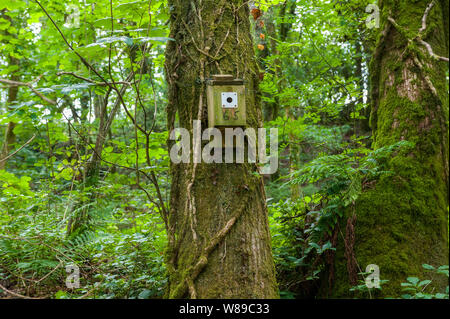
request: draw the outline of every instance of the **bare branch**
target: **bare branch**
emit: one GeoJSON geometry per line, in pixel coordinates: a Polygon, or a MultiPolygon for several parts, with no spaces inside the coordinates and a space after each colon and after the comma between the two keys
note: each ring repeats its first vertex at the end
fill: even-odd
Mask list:
{"type": "Polygon", "coordinates": [[[419,39],[418,42],[424,46],[425,46],[429,54],[435,59],[447,62],[449,62],[449,58],[437,55],[434,53],[432,48],[430,44],[425,41],[421,39],[419,39]]]}
{"type": "MultiPolygon", "coordinates": [[[[97,86],[108,86],[113,85],[113,83],[97,82],[93,80],[76,74],[72,72],[59,72],[55,75],[59,76],[64,75],[70,75],[76,78],[93,84],[97,86]]],[[[119,85],[129,85],[133,84],[130,82],[124,81],[120,81],[118,82],[114,82],[114,84],[119,85]]]]}
{"type": "Polygon", "coordinates": [[[419,33],[421,33],[425,31],[427,26],[427,18],[429,13],[434,5],[434,1],[432,1],[427,7],[425,11],[424,16],[422,18],[422,27],[419,29],[419,33]]]}
{"type": "Polygon", "coordinates": [[[0,83],[3,83],[8,85],[9,86],[23,86],[27,87],[31,90],[32,90],[34,94],[35,94],[39,97],[46,102],[50,104],[54,105],[58,104],[53,100],[48,98],[34,88],[32,85],[33,82],[36,82],[36,80],[33,81],[28,83],[16,81],[5,79],[0,78],[0,83]]]}
{"type": "MultiPolygon", "coordinates": [[[[413,40],[415,40],[426,48],[431,57],[437,60],[448,62],[449,62],[449,58],[441,56],[438,55],[434,53],[432,48],[431,45],[422,39],[422,33],[426,30],[427,24],[426,20],[427,20],[428,15],[434,4],[433,0],[427,7],[425,11],[424,15],[422,19],[422,26],[419,30],[419,32],[415,39],[408,39],[409,43],[413,40]]],[[[393,18],[389,16],[387,19],[397,30],[400,33],[407,38],[408,38],[402,29],[393,18]]]]}
{"type": "Polygon", "coordinates": [[[30,297],[16,293],[7,289],[3,286],[0,283],[0,289],[1,289],[8,294],[10,294],[10,295],[24,299],[39,299],[41,298],[36,298],[30,297]]]}
{"type": "Polygon", "coordinates": [[[448,62],[449,62],[449,58],[444,57],[436,55],[433,51],[433,50],[430,44],[425,41],[421,38],[422,34],[426,30],[427,26],[427,18],[430,12],[434,5],[434,0],[427,6],[427,7],[424,14],[422,18],[422,26],[419,30],[418,41],[421,44],[426,48],[428,52],[434,59],[443,61],[448,62]]]}
{"type": "Polygon", "coordinates": [[[2,159],[0,159],[0,163],[1,163],[8,160],[8,159],[12,157],[25,147],[33,141],[36,136],[37,135],[33,135],[32,138],[31,138],[23,145],[18,149],[9,155],[2,159]]]}
{"type": "Polygon", "coordinates": [[[85,58],[78,53],[68,41],[56,23],[47,11],[38,0],[34,0],[41,8],[57,30],[70,50],[75,53],[86,67],[94,72],[100,79],[107,86],[112,90],[116,92],[121,103],[127,115],[132,121],[135,126],[142,132],[146,135],[146,131],[138,124],[136,120],[131,114],[125,104],[123,97],[120,93],[119,89],[117,87],[114,83],[109,83],[85,58]]]}

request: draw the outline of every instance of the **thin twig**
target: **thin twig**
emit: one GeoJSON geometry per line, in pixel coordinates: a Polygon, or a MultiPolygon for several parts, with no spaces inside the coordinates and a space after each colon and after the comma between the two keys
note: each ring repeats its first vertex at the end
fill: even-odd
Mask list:
{"type": "Polygon", "coordinates": [[[3,286],[0,283],[0,289],[1,289],[5,292],[16,297],[22,298],[25,299],[40,299],[42,298],[38,298],[30,297],[16,293],[7,289],[3,286]]]}
{"type": "Polygon", "coordinates": [[[429,13],[434,5],[434,1],[432,1],[427,7],[424,14],[422,18],[422,26],[419,30],[419,33],[421,33],[425,31],[427,26],[427,18],[429,13]]]}
{"type": "MultiPolygon", "coordinates": [[[[430,56],[434,59],[442,61],[449,62],[449,58],[437,55],[434,52],[431,45],[427,42],[423,40],[423,34],[426,30],[427,26],[427,18],[430,12],[434,5],[434,0],[427,5],[427,7],[422,18],[422,25],[418,32],[418,34],[415,39],[419,43],[425,47],[430,56]]],[[[397,30],[400,33],[407,38],[408,38],[402,29],[393,18],[389,16],[387,19],[397,30]]],[[[412,38],[407,40],[412,41],[412,38]]]]}
{"type": "Polygon", "coordinates": [[[142,132],[145,134],[145,130],[138,124],[136,120],[131,114],[125,104],[123,97],[117,87],[114,83],[109,83],[85,58],[78,53],[68,41],[56,23],[47,11],[38,0],[34,0],[41,8],[57,30],[70,50],[75,53],[86,67],[94,72],[108,87],[116,92],[121,103],[127,115],[132,121],[135,126],[142,132]]]}
{"type": "MultiPolygon", "coordinates": [[[[55,75],[59,76],[64,75],[70,75],[81,80],[91,83],[97,86],[106,86],[113,85],[113,83],[111,83],[97,82],[93,80],[76,74],[72,72],[59,72],[55,75]]],[[[129,85],[133,84],[133,83],[125,81],[116,81],[118,82],[114,82],[114,84],[119,85],[129,85]]]]}
{"type": "Polygon", "coordinates": [[[430,44],[425,41],[421,39],[419,39],[418,42],[424,46],[425,46],[429,54],[435,59],[447,62],[449,62],[449,58],[441,56],[440,56],[434,53],[432,48],[430,44]]]}
{"type": "Polygon", "coordinates": [[[32,83],[36,81],[36,80],[33,81],[28,83],[10,80],[6,79],[1,79],[0,77],[0,83],[4,83],[8,85],[9,86],[23,86],[27,87],[35,93],[35,94],[46,102],[50,104],[54,105],[58,104],[53,100],[48,98],[38,91],[32,86],[32,83]]]}
{"type": "Polygon", "coordinates": [[[2,159],[0,159],[0,163],[1,163],[8,160],[8,159],[12,157],[25,147],[33,141],[36,136],[37,135],[33,135],[32,138],[31,138],[23,145],[18,149],[9,155],[2,159]]]}

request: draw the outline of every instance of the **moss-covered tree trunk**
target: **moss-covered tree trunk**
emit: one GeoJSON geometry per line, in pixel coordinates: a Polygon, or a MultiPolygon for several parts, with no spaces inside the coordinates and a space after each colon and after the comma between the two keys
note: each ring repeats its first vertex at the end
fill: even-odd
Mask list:
{"type": "MultiPolygon", "coordinates": [[[[364,192],[340,227],[342,232],[341,241],[337,249],[335,279],[331,292],[333,297],[350,297],[349,288],[363,278],[356,273],[365,271],[367,264],[379,265],[381,280],[389,280],[378,293],[373,291],[371,296],[382,297],[401,297],[401,282],[405,282],[408,276],[416,276],[422,279],[430,279],[431,274],[421,267],[425,263],[437,266],[448,264],[449,255],[448,238],[448,94],[446,87],[446,71],[449,65],[441,59],[431,55],[423,41],[430,45],[436,56],[448,56],[448,1],[434,1],[432,5],[427,1],[403,1],[383,0],[381,4],[382,19],[376,49],[370,66],[372,103],[371,125],[374,133],[373,148],[377,149],[404,140],[415,142],[413,151],[398,154],[388,162],[388,169],[394,171],[394,175],[383,177],[364,192]]],[[[447,278],[432,278],[437,288],[448,285],[447,278]]],[[[331,295],[328,290],[322,295],[331,295]]]]}
{"type": "MultiPolygon", "coordinates": [[[[170,210],[168,221],[169,248],[167,254],[169,274],[168,298],[278,298],[271,247],[263,183],[254,164],[194,164],[171,164],[171,176],[172,180],[170,210]]],[[[215,74],[231,74],[238,78],[244,78],[247,90],[246,97],[248,127],[261,127],[261,113],[258,92],[258,70],[254,57],[247,2],[240,0],[170,0],[171,14],[171,37],[175,41],[169,41],[166,53],[166,74],[169,86],[168,127],[170,131],[174,128],[177,112],[180,127],[188,129],[192,137],[193,120],[201,120],[202,130],[208,128],[205,80],[215,74]]]]}

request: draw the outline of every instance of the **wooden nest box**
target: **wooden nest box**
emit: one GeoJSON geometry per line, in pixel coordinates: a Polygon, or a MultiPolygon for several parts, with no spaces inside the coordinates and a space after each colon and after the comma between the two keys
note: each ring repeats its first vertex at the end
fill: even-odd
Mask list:
{"type": "Polygon", "coordinates": [[[211,79],[207,81],[207,93],[208,115],[209,127],[246,127],[246,116],[245,91],[244,81],[241,79],[236,79],[231,75],[213,75],[211,79]]]}

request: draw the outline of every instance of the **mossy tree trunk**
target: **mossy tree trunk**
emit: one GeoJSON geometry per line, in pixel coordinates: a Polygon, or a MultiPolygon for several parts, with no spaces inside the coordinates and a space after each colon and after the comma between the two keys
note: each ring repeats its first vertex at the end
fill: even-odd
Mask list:
{"type": "MultiPolygon", "coordinates": [[[[263,182],[254,164],[193,164],[191,159],[191,164],[171,164],[171,176],[172,180],[170,208],[168,219],[169,248],[167,254],[167,261],[169,272],[168,298],[274,298],[278,296],[271,246],[263,182]]],[[[258,92],[258,70],[254,57],[253,43],[250,32],[249,9],[245,0],[169,0],[171,11],[171,37],[176,41],[169,41],[166,53],[166,74],[169,85],[168,126],[169,131],[174,130],[176,114],[178,113],[179,126],[188,129],[192,137],[193,120],[201,120],[202,129],[208,128],[205,80],[215,74],[231,74],[246,81],[247,122],[249,127],[261,127],[262,117],[258,92]]],[[[169,141],[169,149],[174,142],[169,141]]]]}
{"type": "Polygon", "coordinates": [[[416,144],[411,152],[400,152],[388,162],[388,169],[396,173],[392,176],[381,177],[373,187],[364,191],[346,220],[341,225],[342,237],[336,253],[334,283],[331,290],[323,289],[322,295],[337,297],[350,297],[349,288],[363,278],[356,273],[365,271],[367,264],[379,265],[381,280],[389,280],[382,288],[381,292],[371,292],[377,297],[401,297],[401,284],[409,276],[416,276],[422,279],[433,279],[433,285],[438,289],[449,284],[444,276],[435,278],[421,267],[425,263],[437,266],[448,264],[449,253],[448,240],[448,95],[446,87],[446,73],[448,63],[431,55],[422,41],[428,42],[437,56],[448,56],[448,1],[434,1],[432,7],[429,1],[403,1],[384,0],[381,4],[382,19],[376,49],[370,66],[372,103],[371,125],[374,133],[374,148],[378,149],[405,139],[416,144]],[[426,15],[426,29],[422,26],[426,15]]]}

